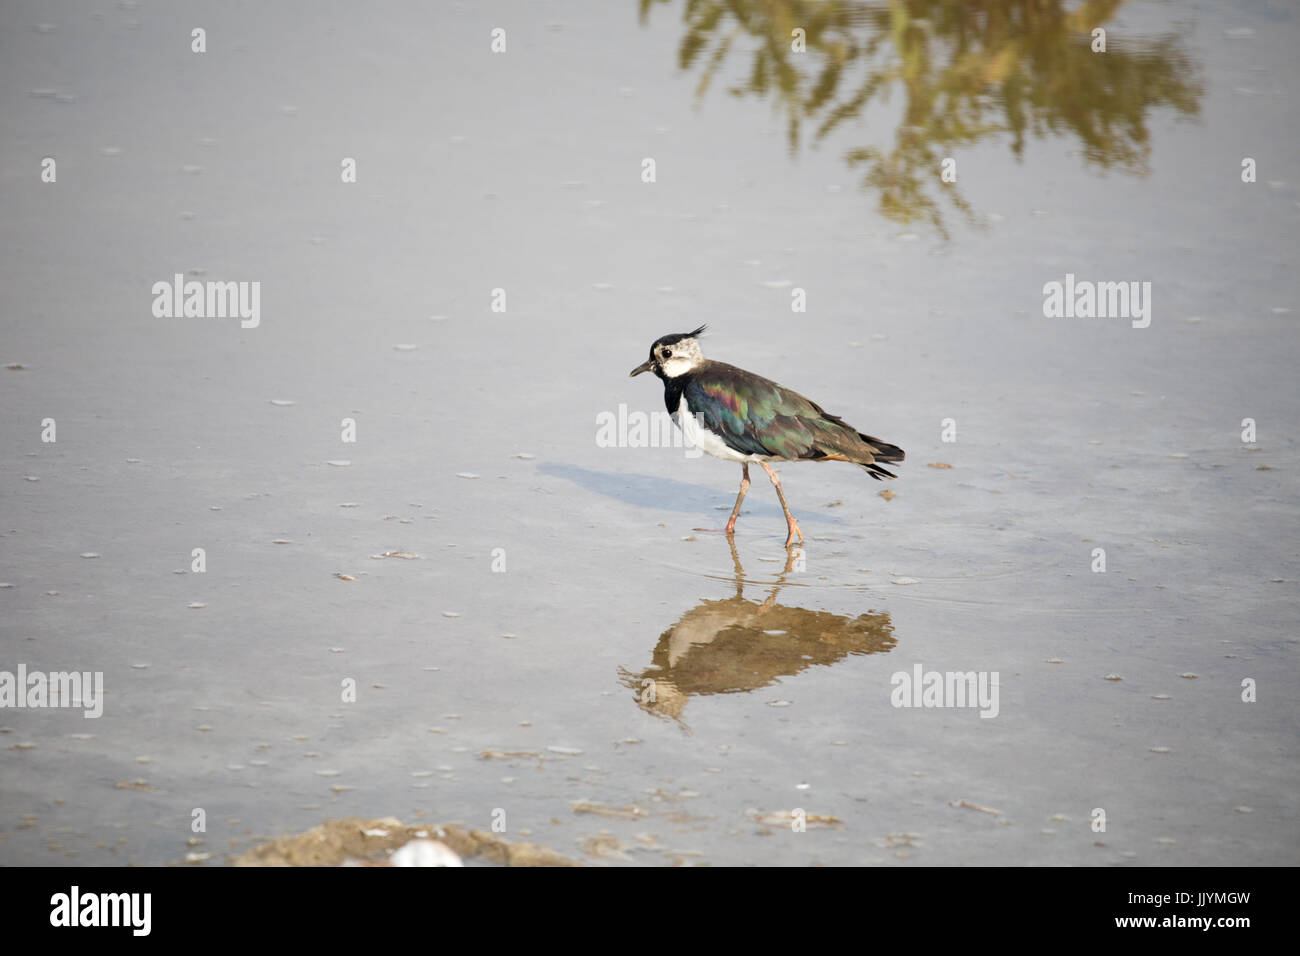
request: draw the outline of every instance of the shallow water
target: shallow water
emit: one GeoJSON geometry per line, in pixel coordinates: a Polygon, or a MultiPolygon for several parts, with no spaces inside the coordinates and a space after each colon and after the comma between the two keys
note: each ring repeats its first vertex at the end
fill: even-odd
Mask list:
{"type": "Polygon", "coordinates": [[[802,60],[754,53],[764,5],[706,31],[671,4],[576,4],[272,8],[8,5],[0,16],[0,180],[4,193],[0,365],[0,473],[0,669],[103,671],[105,711],[0,709],[0,863],[163,864],[205,851],[213,865],[261,840],[343,817],[459,822],[539,843],[595,863],[1284,864],[1297,862],[1297,467],[1296,16],[1282,4],[1125,4],[1107,21],[1108,52],[1091,53],[1084,13],[1025,24],[1020,3],[1000,9],[1006,27],[964,21],[947,3],[909,3],[906,23],[876,5],[828,5],[802,60]],[[658,335],[707,323],[706,354],[778,379],[909,453],[890,492],[847,465],[784,465],[783,486],[808,540],[792,564],[776,495],[756,474],[732,549],[720,533],[739,481],[736,466],[667,447],[603,447],[594,440],[601,412],[662,410],[659,382],[626,376],[658,335]],[[262,320],[153,317],[152,283],[187,278],[262,282],[262,320]],[[1043,286],[1066,277],[1152,283],[1150,327],[1122,318],[1045,318],[1043,286]],[[892,676],[922,670],[998,673],[998,713],[891,706],[892,676]],[[818,139],[817,130],[871,78],[886,86],[818,139]],[[699,90],[719,38],[735,33],[715,78],[699,90]],[[208,819],[202,845],[188,845],[195,808],[208,819]],[[847,63],[826,102],[825,63],[847,63]],[[207,27],[208,53],[189,52],[194,25],[207,27]],[[937,162],[952,155],[958,182],[940,183],[937,162]],[[357,158],[357,183],[340,183],[341,158],[357,158]],[[57,159],[57,183],[39,182],[43,156],[57,159]],[[507,28],[507,52],[489,51],[492,27],[507,28]],[[1242,157],[1257,160],[1258,182],[1241,182],[1242,157]],[[780,814],[806,810],[806,834],[780,814]]]}

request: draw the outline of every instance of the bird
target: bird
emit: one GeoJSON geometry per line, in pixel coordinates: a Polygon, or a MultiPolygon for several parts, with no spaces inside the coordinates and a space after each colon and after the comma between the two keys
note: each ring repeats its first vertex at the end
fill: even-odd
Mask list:
{"type": "Polygon", "coordinates": [[[704,358],[698,339],[708,328],[703,325],[693,331],[662,336],[651,345],[648,360],[632,370],[629,378],[650,371],[663,381],[665,405],[689,443],[720,459],[741,463],[742,475],[738,495],[724,532],[732,537],[741,506],[750,485],[749,463],[761,464],[775,488],[787,522],[787,550],[797,537],[802,545],[803,534],[785,499],[778,474],[767,463],[773,461],[844,461],[859,465],[876,480],[898,477],[880,464],[904,461],[904,449],[858,431],[804,396],[769,379],[728,364],[704,358]]]}

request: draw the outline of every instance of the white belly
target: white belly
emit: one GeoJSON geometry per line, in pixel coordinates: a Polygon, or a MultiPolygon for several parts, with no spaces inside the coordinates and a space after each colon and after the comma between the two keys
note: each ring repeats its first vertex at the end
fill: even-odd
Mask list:
{"type": "Polygon", "coordinates": [[[771,459],[771,456],[762,456],[738,452],[730,448],[725,442],[702,425],[694,414],[690,413],[684,394],[679,401],[678,409],[674,416],[678,426],[682,429],[685,441],[704,452],[720,459],[736,462],[757,462],[771,459]]]}

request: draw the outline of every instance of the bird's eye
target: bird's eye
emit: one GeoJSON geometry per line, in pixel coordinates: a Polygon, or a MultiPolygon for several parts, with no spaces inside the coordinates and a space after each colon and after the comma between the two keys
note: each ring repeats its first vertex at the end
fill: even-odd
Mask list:
{"type": "Polygon", "coordinates": [[[672,357],[672,350],[665,349],[662,353],[662,357],[666,359],[672,357]]]}

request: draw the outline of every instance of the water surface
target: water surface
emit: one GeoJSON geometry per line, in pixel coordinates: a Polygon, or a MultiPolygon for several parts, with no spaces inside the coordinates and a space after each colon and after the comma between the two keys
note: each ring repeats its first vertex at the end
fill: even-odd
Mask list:
{"type": "Polygon", "coordinates": [[[1284,864],[1297,862],[1297,365],[1296,18],[1289,6],[1260,3],[918,3],[575,3],[268,7],[8,4],[0,17],[3,334],[0,415],[0,669],[104,671],[104,717],[63,710],[0,710],[0,862],[163,865],[205,851],[212,866],[262,840],[346,816],[490,825],[503,809],[507,833],[598,864],[1284,864]],[[705,353],[777,379],[908,452],[891,501],[858,468],[785,465],[783,486],[809,540],[792,567],[776,496],[756,479],[731,548],[720,533],[739,479],[735,465],[659,447],[600,447],[594,437],[601,412],[663,408],[657,381],[626,378],[656,336],[709,322],[705,353]],[[152,316],[150,287],[175,275],[262,283],[262,322],[152,316]],[[892,675],[923,670],[999,673],[999,713],[891,706],[892,675]],[[1152,319],[1044,317],[1043,285],[1066,278],[1152,283],[1152,319]],[[191,847],[194,809],[206,811],[205,843],[191,847]],[[189,51],[194,24],[207,27],[208,52],[189,51]],[[57,183],[39,181],[44,156],[57,159],[57,183]],[[357,183],[339,181],[344,157],[357,159],[357,183]],[[784,821],[798,808],[813,825],[798,834],[784,821]],[[506,53],[490,52],[492,28],[507,29],[506,53]],[[1091,52],[1093,26],[1107,29],[1107,52],[1091,52]]]}

